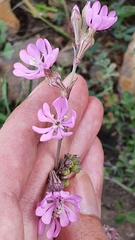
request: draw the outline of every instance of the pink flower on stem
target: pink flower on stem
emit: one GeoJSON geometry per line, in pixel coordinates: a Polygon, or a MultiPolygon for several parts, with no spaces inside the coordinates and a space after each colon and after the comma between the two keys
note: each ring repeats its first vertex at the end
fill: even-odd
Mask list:
{"type": "Polygon", "coordinates": [[[41,128],[34,126],[32,128],[34,131],[40,134],[42,134],[40,138],[41,143],[42,142],[50,140],[52,138],[62,139],[64,137],[72,135],[72,132],[67,132],[68,128],[73,128],[75,123],[76,117],[77,116],[75,111],[73,110],[71,110],[71,116],[68,118],[66,114],[68,113],[68,103],[67,98],[59,97],[52,103],[56,111],[56,116],[55,118],[53,114],[51,114],[49,105],[45,102],[43,105],[43,109],[40,109],[38,112],[38,117],[39,121],[53,124],[49,127],[43,128],[41,128]]]}
{"type": "Polygon", "coordinates": [[[55,238],[57,237],[60,232],[61,228],[70,225],[70,223],[75,222],[79,219],[78,218],[77,214],[70,208],[70,205],[75,208],[75,211],[78,212],[80,211],[79,203],[82,199],[79,195],[71,194],[71,195],[67,192],[61,190],[60,192],[47,192],[47,194],[44,199],[40,202],[38,204],[35,212],[36,216],[40,217],[38,224],[38,235],[43,235],[45,227],[48,226],[46,235],[48,239],[55,238]]]}
{"type": "Polygon", "coordinates": [[[37,69],[31,70],[29,69],[22,64],[23,63],[17,62],[14,65],[13,75],[20,77],[23,77],[31,80],[34,79],[46,76],[46,73],[49,69],[55,62],[57,58],[59,51],[58,47],[53,50],[48,40],[40,38],[36,41],[36,45],[32,44],[28,44],[27,49],[28,50],[21,50],[20,53],[20,57],[21,59],[24,63],[34,67],[37,69]]]}
{"type": "Polygon", "coordinates": [[[113,25],[117,20],[118,18],[115,11],[110,11],[112,12],[108,13],[108,8],[105,4],[102,8],[99,1],[97,1],[91,6],[90,0],[86,5],[86,22],[88,26],[94,30],[103,30],[107,29],[113,25]]]}

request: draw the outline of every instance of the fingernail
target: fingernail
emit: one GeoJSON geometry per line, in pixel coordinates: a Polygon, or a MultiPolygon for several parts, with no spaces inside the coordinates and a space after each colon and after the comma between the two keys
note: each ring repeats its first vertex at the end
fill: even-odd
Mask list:
{"type": "Polygon", "coordinates": [[[99,217],[98,208],[95,194],[93,186],[91,181],[88,175],[85,171],[81,170],[80,173],[77,174],[74,181],[75,181],[75,193],[81,196],[82,197],[82,201],[80,203],[81,212],[82,214],[86,214],[97,215],[95,216],[99,217]]]}

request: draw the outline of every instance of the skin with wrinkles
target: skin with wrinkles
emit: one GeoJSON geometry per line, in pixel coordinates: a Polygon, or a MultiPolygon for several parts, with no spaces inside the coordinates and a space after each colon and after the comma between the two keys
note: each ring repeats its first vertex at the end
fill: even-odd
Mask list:
{"type": "MultiPolygon", "coordinates": [[[[0,239],[9,240],[46,240],[45,235],[37,237],[37,227],[38,217],[34,215],[37,202],[42,199],[45,193],[45,184],[48,174],[54,167],[55,155],[57,144],[54,138],[47,142],[40,142],[40,135],[32,131],[32,125],[38,125],[37,112],[46,100],[49,105],[59,96],[59,90],[48,86],[45,82],[42,82],[23,103],[14,110],[0,131],[0,141],[1,145],[0,152],[0,207],[1,211],[0,220],[0,239]]],[[[83,173],[76,175],[68,189],[72,193],[77,194],[83,197],[79,219],[78,223],[74,223],[69,227],[65,227],[56,240],[74,240],[85,240],[89,239],[93,240],[106,240],[106,236],[103,232],[101,224],[99,220],[101,208],[101,198],[103,175],[103,152],[99,141],[96,136],[101,126],[103,111],[102,106],[98,99],[88,96],[88,92],[86,84],[83,78],[79,76],[71,92],[69,103],[70,108],[75,110],[77,113],[76,125],[73,129],[73,135],[63,140],[63,145],[61,153],[61,158],[67,152],[77,154],[82,160],[83,168],[87,174],[83,173]],[[89,191],[86,191],[85,186],[89,187],[89,191]],[[92,216],[95,213],[97,217],[92,216]]],[[[63,83],[68,84],[70,76],[63,83]]],[[[41,122],[39,127],[45,126],[41,122]]]]}

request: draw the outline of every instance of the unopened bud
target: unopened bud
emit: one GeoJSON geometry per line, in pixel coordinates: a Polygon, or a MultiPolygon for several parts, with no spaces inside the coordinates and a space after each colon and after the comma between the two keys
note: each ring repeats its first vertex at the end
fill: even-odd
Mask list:
{"type": "Polygon", "coordinates": [[[72,167],[73,165],[72,161],[69,159],[68,158],[65,162],[65,166],[68,167],[72,167]]]}
{"type": "Polygon", "coordinates": [[[81,35],[79,50],[76,57],[75,61],[77,61],[77,62],[81,60],[83,57],[87,49],[91,47],[94,43],[95,42],[94,37],[95,31],[91,28],[89,28],[86,33],[81,35]]]}
{"type": "Polygon", "coordinates": [[[82,162],[81,158],[80,158],[76,155],[72,155],[72,158],[71,159],[73,163],[78,165],[82,162]]]}
{"type": "Polygon", "coordinates": [[[86,32],[88,28],[87,24],[86,23],[86,10],[89,6],[90,8],[90,2],[88,1],[85,5],[82,11],[82,30],[81,28],[82,32],[82,33],[86,33],[86,32]]]}
{"type": "Polygon", "coordinates": [[[79,171],[82,170],[81,166],[79,165],[75,165],[71,168],[71,172],[77,173],[81,172],[79,171]]]}
{"type": "Polygon", "coordinates": [[[68,186],[70,182],[69,179],[63,179],[62,181],[64,185],[64,187],[67,187],[68,186]]]}
{"type": "Polygon", "coordinates": [[[76,46],[79,46],[80,42],[80,35],[82,23],[82,18],[80,12],[80,11],[77,5],[75,5],[72,10],[71,18],[71,22],[73,29],[75,37],[75,42],[76,46]]]}
{"type": "Polygon", "coordinates": [[[61,170],[61,175],[66,176],[70,174],[70,172],[69,168],[65,167],[61,170]]]}
{"type": "Polygon", "coordinates": [[[48,181],[48,191],[58,191],[63,190],[64,186],[63,182],[60,180],[58,176],[54,170],[51,170],[49,174],[48,181]]]}

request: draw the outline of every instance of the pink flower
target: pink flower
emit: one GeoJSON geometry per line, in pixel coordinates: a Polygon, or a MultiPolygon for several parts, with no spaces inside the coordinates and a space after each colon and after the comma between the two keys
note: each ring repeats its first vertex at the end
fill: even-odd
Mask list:
{"type": "Polygon", "coordinates": [[[57,237],[60,232],[61,228],[70,225],[71,222],[75,222],[79,219],[78,218],[77,214],[70,208],[70,205],[74,207],[77,213],[78,212],[80,211],[79,203],[82,199],[80,196],[73,194],[70,195],[69,192],[66,192],[61,190],[60,192],[47,192],[47,194],[44,199],[40,202],[38,204],[35,212],[36,216],[40,217],[38,224],[38,235],[43,235],[45,227],[48,226],[46,235],[48,239],[55,238],[57,237]]]}
{"type": "Polygon", "coordinates": [[[113,25],[117,20],[118,18],[115,11],[111,11],[108,15],[108,8],[105,4],[102,8],[99,1],[97,1],[91,6],[90,0],[86,5],[86,22],[88,26],[94,30],[103,30],[107,29],[113,25]]]}
{"type": "Polygon", "coordinates": [[[20,57],[21,59],[24,63],[34,67],[37,69],[31,70],[29,69],[19,62],[15,63],[13,73],[15,76],[22,77],[29,79],[34,79],[46,76],[46,70],[48,70],[55,62],[57,58],[59,51],[58,47],[53,50],[48,40],[40,38],[36,41],[36,45],[32,44],[28,44],[27,49],[28,50],[21,50],[20,53],[20,57]]]}
{"type": "Polygon", "coordinates": [[[68,128],[73,128],[75,123],[76,117],[76,112],[73,110],[71,110],[71,116],[68,118],[66,114],[68,113],[68,102],[66,98],[58,97],[52,104],[57,112],[56,116],[55,118],[53,114],[51,114],[49,105],[45,102],[43,105],[43,109],[40,109],[38,112],[38,117],[39,121],[48,123],[46,122],[53,124],[49,127],[44,128],[40,128],[35,126],[32,127],[34,131],[42,135],[40,138],[41,143],[42,142],[50,140],[52,138],[62,139],[63,137],[72,135],[72,132],[67,132],[68,128]]]}

